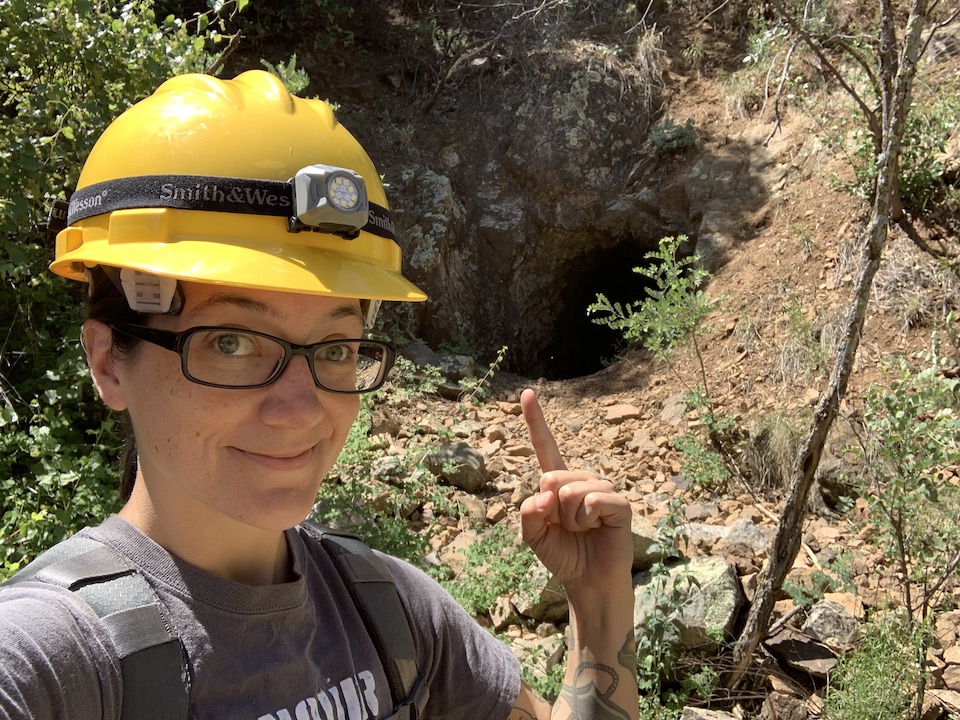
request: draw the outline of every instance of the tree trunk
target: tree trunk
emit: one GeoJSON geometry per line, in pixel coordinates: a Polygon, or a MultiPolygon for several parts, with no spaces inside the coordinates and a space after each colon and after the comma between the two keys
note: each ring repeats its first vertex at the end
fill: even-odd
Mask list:
{"type": "Polygon", "coordinates": [[[741,683],[759,643],[767,631],[776,598],[796,558],[801,544],[807,501],[827,436],[845,393],[858,349],[873,280],[879,266],[899,188],[898,166],[905,121],[910,105],[910,98],[927,10],[927,0],[915,0],[904,33],[903,49],[898,64],[893,9],[888,0],[880,0],[881,26],[880,74],[883,91],[881,139],[874,199],[862,249],[862,265],[849,311],[845,331],[827,390],[820,398],[808,433],[794,463],[790,488],[766,561],[759,575],[757,590],[743,630],[734,648],[734,666],[727,683],[730,688],[741,683]]]}

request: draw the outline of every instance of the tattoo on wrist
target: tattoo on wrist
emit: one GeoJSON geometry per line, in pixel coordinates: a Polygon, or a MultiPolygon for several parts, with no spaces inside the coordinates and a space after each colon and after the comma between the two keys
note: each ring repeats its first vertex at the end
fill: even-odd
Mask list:
{"type": "Polygon", "coordinates": [[[573,685],[563,685],[560,695],[569,708],[571,720],[629,720],[629,714],[614,703],[611,698],[619,683],[619,675],[614,668],[600,663],[584,662],[579,665],[574,673],[573,685]],[[582,673],[589,670],[593,670],[608,676],[610,680],[609,687],[602,693],[593,681],[580,686],[579,679],[582,673]]]}
{"type": "Polygon", "coordinates": [[[631,678],[636,682],[638,681],[637,652],[635,632],[631,629],[626,636],[624,644],[618,654],[618,661],[620,665],[627,669],[631,678]]]}

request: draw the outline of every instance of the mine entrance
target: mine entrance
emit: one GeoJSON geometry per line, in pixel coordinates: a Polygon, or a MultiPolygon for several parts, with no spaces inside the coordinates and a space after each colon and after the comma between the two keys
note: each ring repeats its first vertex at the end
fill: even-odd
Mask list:
{"type": "Polygon", "coordinates": [[[593,252],[572,263],[566,277],[561,279],[564,284],[562,295],[563,308],[556,319],[551,343],[537,357],[537,374],[550,379],[564,379],[589,375],[599,371],[618,357],[626,349],[621,332],[596,324],[587,313],[587,307],[595,302],[597,293],[603,293],[611,302],[634,303],[646,297],[646,287],[652,282],[632,269],[646,262],[644,255],[656,246],[638,241],[632,241],[608,250],[593,252]]]}

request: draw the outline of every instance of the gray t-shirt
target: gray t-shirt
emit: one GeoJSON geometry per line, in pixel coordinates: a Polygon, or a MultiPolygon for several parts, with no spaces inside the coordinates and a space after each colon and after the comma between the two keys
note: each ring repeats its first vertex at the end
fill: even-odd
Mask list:
{"type": "MultiPolygon", "coordinates": [[[[306,531],[290,530],[286,536],[294,558],[295,581],[279,585],[249,586],[218,578],[176,558],[119,517],[111,517],[98,527],[82,530],[82,534],[112,545],[139,567],[170,613],[187,653],[190,673],[190,715],[191,719],[270,720],[374,720],[391,713],[389,686],[374,647],[349,594],[325,550],[306,531]]],[[[117,719],[122,699],[118,657],[96,614],[69,590],[26,582],[0,589],[0,718],[117,719]]],[[[519,691],[519,666],[509,649],[477,624],[446,592],[420,570],[392,557],[382,556],[393,574],[414,633],[422,675],[431,689],[424,719],[507,718],[519,691]]]]}

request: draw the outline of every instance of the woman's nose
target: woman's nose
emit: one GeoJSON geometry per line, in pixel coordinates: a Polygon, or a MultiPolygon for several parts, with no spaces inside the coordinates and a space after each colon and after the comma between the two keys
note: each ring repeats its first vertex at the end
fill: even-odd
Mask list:
{"type": "Polygon", "coordinates": [[[322,417],[323,411],[322,395],[327,394],[316,385],[307,357],[303,356],[293,356],[276,380],[265,388],[266,394],[261,407],[261,415],[267,424],[294,424],[301,425],[305,422],[309,422],[314,415],[322,417]]]}

